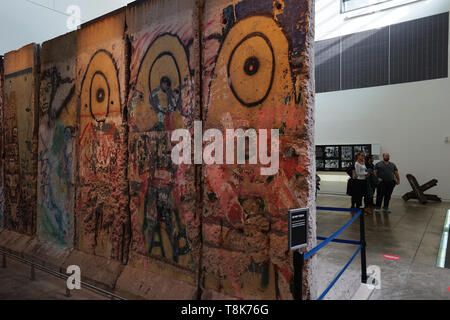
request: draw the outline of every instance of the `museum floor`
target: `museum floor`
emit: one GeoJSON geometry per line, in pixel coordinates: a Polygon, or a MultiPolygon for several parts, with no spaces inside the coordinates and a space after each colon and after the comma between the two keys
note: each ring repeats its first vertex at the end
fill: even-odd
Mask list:
{"type": "Polygon", "coordinates": [[[66,297],[66,281],[60,279],[39,270],[35,270],[35,281],[30,281],[30,267],[22,263],[11,259],[7,259],[7,268],[0,268],[0,300],[104,300],[109,298],[84,288],[80,290],[75,290],[71,291],[71,297],[66,297]]]}
{"type": "MultiPolygon", "coordinates": [[[[437,257],[447,211],[450,207],[450,202],[432,203],[424,206],[415,201],[405,203],[399,199],[393,199],[391,208],[393,212],[389,215],[377,214],[366,216],[367,265],[379,266],[381,270],[381,289],[373,291],[370,299],[400,300],[411,299],[423,299],[450,300],[450,269],[436,267],[437,257]],[[392,261],[382,258],[385,254],[399,256],[400,261],[392,261]]],[[[65,283],[41,272],[37,271],[35,283],[29,280],[29,267],[8,259],[8,269],[0,269],[0,299],[65,299],[65,283]]],[[[319,279],[319,291],[322,292],[354,253],[355,247],[351,245],[332,243],[318,252],[317,274],[319,279]]],[[[360,255],[358,255],[345,273],[324,299],[351,299],[360,285],[360,255]]],[[[351,217],[351,213],[339,213],[319,211],[317,217],[318,235],[328,237],[348,221],[351,217]]],[[[332,207],[349,207],[349,198],[342,196],[319,195],[317,205],[332,207]]],[[[359,225],[358,220],[339,236],[339,239],[359,240],[359,225]]],[[[104,297],[85,290],[75,293],[71,299],[104,299],[104,297]]]]}
{"type": "MultiPolygon", "coordinates": [[[[415,201],[404,202],[400,199],[393,199],[391,205],[392,213],[386,215],[382,213],[366,216],[367,266],[373,265],[381,267],[381,289],[375,290],[370,299],[400,300],[409,299],[443,299],[450,300],[450,269],[436,267],[438,253],[440,246],[442,233],[447,212],[450,208],[450,202],[430,203],[424,206],[415,201]],[[399,261],[387,260],[381,256],[388,254],[400,257],[399,261]]],[[[337,243],[332,243],[319,251],[318,266],[320,277],[319,291],[322,292],[334,277],[342,268],[353,254],[356,248],[350,245],[337,243]]],[[[341,278],[327,295],[325,299],[350,299],[358,286],[360,275],[360,255],[358,255],[341,278]]],[[[328,237],[352,217],[350,213],[341,213],[318,211],[317,216],[318,235],[328,237]]],[[[318,195],[318,206],[349,208],[349,197],[344,196],[318,195]]],[[[352,240],[359,240],[359,224],[357,221],[342,233],[338,238],[352,240]]]]}

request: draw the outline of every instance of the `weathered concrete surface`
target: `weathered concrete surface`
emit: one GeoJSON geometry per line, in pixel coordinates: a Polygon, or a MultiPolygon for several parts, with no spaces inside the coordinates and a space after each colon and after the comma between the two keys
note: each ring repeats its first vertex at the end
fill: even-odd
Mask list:
{"type": "Polygon", "coordinates": [[[39,139],[38,195],[37,218],[37,234],[42,240],[46,240],[62,248],[73,247],[74,229],[75,181],[77,118],[77,101],[75,93],[76,61],[76,31],[46,42],[42,44],[41,59],[40,90],[39,139]]]}
{"type": "MultiPolygon", "coordinates": [[[[137,268],[126,266],[122,272],[116,284],[116,292],[120,295],[130,299],[170,300],[194,300],[198,298],[196,287],[188,284],[185,280],[190,276],[185,274],[182,281],[177,279],[180,277],[175,274],[171,276],[166,272],[162,272],[159,274],[154,271],[154,268],[147,270],[141,267],[137,268]]],[[[162,263],[159,267],[163,267],[162,263]]]]}
{"type": "Polygon", "coordinates": [[[37,108],[38,104],[37,94],[38,82],[38,71],[37,67],[38,55],[38,46],[33,43],[23,48],[6,54],[4,60],[5,88],[6,98],[4,112],[5,168],[5,201],[4,224],[7,229],[30,235],[36,234],[36,204],[37,154],[38,112],[37,108]]]}
{"type": "Polygon", "coordinates": [[[52,242],[40,240],[39,238],[33,237],[26,245],[23,249],[22,254],[25,258],[36,262],[39,264],[52,269],[56,271],[61,271],[61,268],[66,260],[67,260],[73,249],[68,247],[62,248],[52,242]]]}
{"type": "MultiPolygon", "coordinates": [[[[243,299],[292,299],[293,274],[292,257],[288,250],[287,227],[287,209],[309,206],[311,210],[310,225],[315,227],[315,213],[313,209],[313,185],[310,177],[314,175],[313,138],[309,132],[313,126],[313,81],[311,77],[309,44],[313,41],[310,16],[314,3],[307,0],[298,1],[246,0],[238,1],[206,1],[203,23],[203,62],[205,69],[203,81],[203,110],[206,129],[220,129],[225,137],[226,129],[250,128],[257,129],[280,129],[280,167],[277,174],[263,177],[260,173],[261,165],[211,165],[204,168],[204,199],[202,267],[202,281],[205,287],[204,297],[212,290],[243,299]]],[[[315,239],[315,233],[313,228],[309,239],[315,239]]],[[[305,282],[305,287],[312,286],[305,282]]]]}
{"type": "Polygon", "coordinates": [[[5,229],[0,233],[0,242],[1,246],[0,247],[13,253],[18,255],[22,255],[25,250],[30,247],[30,244],[32,240],[32,237],[27,235],[22,234],[5,229]]]}
{"type": "MultiPolygon", "coordinates": [[[[155,299],[292,299],[292,256],[287,247],[287,210],[299,207],[311,207],[309,239],[315,239],[313,109],[312,49],[313,45],[313,2],[306,0],[209,0],[142,0],[83,26],[80,30],[45,43],[42,50],[42,72],[37,79],[37,53],[32,45],[5,57],[6,99],[4,105],[5,169],[5,230],[0,233],[0,246],[57,269],[73,264],[81,267],[83,279],[128,296],[155,299]],[[175,129],[185,128],[193,135],[193,120],[203,120],[203,130],[248,128],[269,129],[280,129],[280,169],[272,176],[261,176],[261,165],[175,165],[170,158],[175,143],[169,138],[175,129]],[[37,167],[37,96],[40,100],[39,137],[39,173],[37,167]]],[[[305,298],[315,298],[314,262],[312,258],[305,267],[304,288],[305,298]]]]}
{"type": "Polygon", "coordinates": [[[3,228],[4,222],[4,164],[4,128],[3,111],[5,106],[4,105],[5,98],[4,97],[4,79],[3,56],[0,56],[0,121],[0,132],[3,134],[0,134],[0,229],[3,228]]]}
{"type": "Polygon", "coordinates": [[[18,233],[10,230],[2,229],[0,233],[0,248],[1,248],[21,257],[31,260],[59,272],[61,267],[68,257],[72,249],[62,249],[49,242],[39,241],[39,239],[34,236],[30,236],[18,233]]]}
{"type": "Polygon", "coordinates": [[[112,259],[108,259],[90,254],[87,254],[78,250],[73,250],[61,266],[63,270],[66,270],[68,266],[73,265],[79,266],[82,273],[82,281],[90,283],[107,290],[114,290],[116,282],[124,267],[120,261],[112,259]]]}
{"type": "Polygon", "coordinates": [[[7,268],[0,268],[0,300],[109,300],[109,298],[103,295],[97,294],[87,289],[75,290],[71,291],[71,297],[66,297],[66,282],[49,274],[36,270],[36,281],[29,281],[30,273],[30,268],[29,266],[11,259],[7,259],[7,268]]]}
{"type": "Polygon", "coordinates": [[[126,95],[127,49],[124,37],[125,23],[125,11],[121,10],[83,26],[77,33],[77,67],[76,92],[80,101],[80,126],[78,146],[78,172],[76,222],[76,248],[86,253],[126,263],[131,233],[128,204],[127,159],[127,128],[124,119],[126,95]]]}
{"type": "Polygon", "coordinates": [[[194,165],[175,165],[171,159],[171,151],[174,144],[170,141],[173,130],[183,128],[193,131],[193,121],[196,117],[195,112],[195,105],[198,98],[195,76],[199,71],[198,35],[197,28],[197,9],[195,0],[173,0],[169,1],[149,1],[129,6],[127,10],[128,35],[131,41],[130,87],[128,108],[129,114],[129,153],[130,207],[132,223],[132,239],[129,265],[119,280],[118,287],[149,298],[163,298],[190,299],[196,297],[200,251],[200,229],[199,224],[201,212],[196,206],[197,189],[194,165]],[[138,286],[129,279],[135,275],[147,285],[138,286]],[[174,279],[164,283],[168,277],[174,279]],[[176,292],[170,288],[177,287],[176,292]]]}

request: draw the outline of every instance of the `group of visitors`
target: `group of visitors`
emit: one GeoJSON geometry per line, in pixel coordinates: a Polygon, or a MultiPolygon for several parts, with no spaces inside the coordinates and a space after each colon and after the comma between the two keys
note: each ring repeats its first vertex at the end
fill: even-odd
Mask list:
{"type": "Polygon", "coordinates": [[[364,199],[365,209],[366,213],[373,213],[374,208],[376,213],[380,211],[383,204],[383,213],[390,213],[389,204],[393,191],[396,185],[400,184],[400,178],[398,170],[395,164],[390,161],[390,153],[383,153],[383,160],[374,165],[374,155],[365,156],[364,152],[359,152],[356,155],[354,164],[346,170],[350,177],[347,187],[347,194],[351,196],[351,208],[362,208],[364,199]],[[376,190],[376,202],[374,207],[373,198],[376,190]]]}

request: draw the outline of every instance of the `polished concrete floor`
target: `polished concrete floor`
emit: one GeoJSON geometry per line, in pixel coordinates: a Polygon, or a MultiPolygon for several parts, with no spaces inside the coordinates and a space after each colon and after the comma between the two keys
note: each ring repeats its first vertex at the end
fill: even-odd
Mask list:
{"type": "Polygon", "coordinates": [[[54,277],[38,270],[35,271],[35,281],[30,281],[30,267],[14,260],[7,258],[7,268],[0,267],[0,300],[104,300],[108,298],[85,289],[71,291],[71,297],[66,297],[66,281],[54,277]]]}
{"type": "MultiPolygon", "coordinates": [[[[450,207],[450,202],[434,203],[422,205],[412,200],[406,203],[400,199],[393,199],[391,205],[392,212],[388,214],[376,214],[365,216],[367,250],[367,265],[378,266],[381,270],[381,288],[374,291],[370,299],[383,299],[387,300],[406,299],[443,299],[450,300],[450,269],[436,267],[437,257],[447,211],[450,207]],[[400,257],[399,261],[386,260],[382,255],[394,255],[400,257]]],[[[319,291],[323,291],[327,285],[342,268],[357,248],[347,244],[332,243],[318,253],[320,281],[319,286],[319,291]]],[[[360,278],[360,254],[350,266],[348,270],[325,298],[329,299],[349,299],[357,286],[360,278]]],[[[318,236],[328,237],[347,222],[351,217],[351,213],[342,213],[319,211],[317,215],[318,236]]],[[[351,204],[348,196],[318,195],[318,206],[348,208],[351,204]]],[[[359,222],[358,220],[339,236],[340,239],[359,240],[359,222]]]]}

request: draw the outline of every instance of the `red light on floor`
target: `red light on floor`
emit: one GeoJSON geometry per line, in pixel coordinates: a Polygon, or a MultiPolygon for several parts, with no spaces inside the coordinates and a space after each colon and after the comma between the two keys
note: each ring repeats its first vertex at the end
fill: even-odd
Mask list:
{"type": "Polygon", "coordinates": [[[387,254],[381,256],[383,257],[383,258],[388,260],[395,261],[399,261],[400,259],[400,257],[395,255],[387,254]]]}

